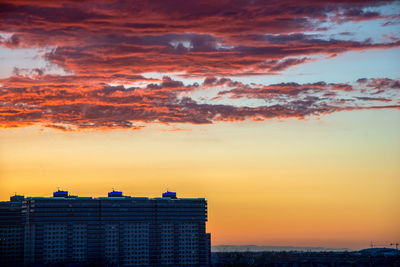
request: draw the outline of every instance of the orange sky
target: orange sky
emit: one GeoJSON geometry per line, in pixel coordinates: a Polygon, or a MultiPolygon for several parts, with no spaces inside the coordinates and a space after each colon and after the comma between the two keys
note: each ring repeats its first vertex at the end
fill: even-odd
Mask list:
{"type": "Polygon", "coordinates": [[[58,186],[80,196],[103,196],[114,187],[127,195],[156,197],[167,189],[177,191],[179,197],[206,197],[209,205],[209,220],[207,228],[212,234],[213,245],[225,244],[291,245],[360,248],[367,247],[371,241],[385,246],[400,239],[400,232],[398,227],[399,215],[400,159],[399,113],[391,111],[359,111],[335,113],[322,119],[271,121],[261,124],[251,122],[231,123],[222,123],[210,126],[183,126],[187,131],[163,131],[164,126],[154,126],[138,131],[84,131],[72,133],[34,127],[0,130],[0,198],[6,201],[13,192],[30,196],[50,196],[58,186]]]}

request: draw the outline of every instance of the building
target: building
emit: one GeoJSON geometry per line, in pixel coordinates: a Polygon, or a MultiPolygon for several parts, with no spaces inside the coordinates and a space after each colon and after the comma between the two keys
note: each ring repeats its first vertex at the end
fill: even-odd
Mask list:
{"type": "Polygon", "coordinates": [[[19,266],[23,264],[23,260],[24,256],[23,252],[24,244],[24,232],[22,210],[22,202],[24,198],[23,196],[12,196],[8,202],[0,202],[0,266],[19,266]]]}
{"type": "Polygon", "coordinates": [[[207,201],[203,198],[177,198],[175,192],[166,192],[159,198],[152,198],[124,196],[122,192],[114,191],[110,192],[107,197],[97,198],[70,196],[67,191],[57,191],[50,197],[32,197],[14,196],[7,202],[0,202],[0,266],[15,266],[32,264],[77,263],[86,263],[97,265],[130,266],[208,266],[210,259],[210,234],[206,234],[207,208],[207,201]]]}

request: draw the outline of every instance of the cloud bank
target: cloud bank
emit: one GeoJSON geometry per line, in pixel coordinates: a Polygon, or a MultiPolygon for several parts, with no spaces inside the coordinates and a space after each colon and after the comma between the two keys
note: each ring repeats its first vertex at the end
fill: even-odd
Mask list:
{"type": "MultiPolygon", "coordinates": [[[[0,46],[9,49],[43,48],[43,56],[48,63],[65,69],[65,75],[52,74],[41,68],[23,69],[14,68],[14,75],[0,80],[0,122],[2,127],[17,127],[37,124],[62,130],[131,128],[139,129],[148,123],[179,123],[206,124],[220,121],[263,120],[271,118],[301,118],[345,110],[399,107],[399,81],[390,79],[362,79],[353,83],[319,83],[244,84],[233,80],[236,76],[278,75],[289,68],[311,62],[319,55],[330,57],[350,51],[363,51],[371,49],[390,49],[400,47],[400,39],[393,35],[383,40],[371,38],[351,40],[328,34],[329,30],[345,23],[360,23],[368,21],[382,21],[382,28],[399,22],[399,15],[382,12],[381,8],[396,1],[328,1],[324,0],[276,1],[122,1],[38,1],[15,0],[0,2],[0,46]],[[212,98],[196,99],[194,92],[215,92],[212,98]],[[164,78],[148,78],[148,73],[164,73],[164,78]],[[185,78],[203,79],[203,83],[188,83],[185,78]],[[181,80],[170,78],[172,73],[180,73],[181,80]]],[[[355,33],[347,32],[341,36],[350,36],[355,33]]]]}
{"type": "Polygon", "coordinates": [[[0,89],[0,106],[1,124],[6,127],[14,127],[38,124],[63,130],[72,130],[92,128],[101,129],[126,128],[139,129],[148,123],[175,123],[208,124],[220,121],[240,121],[248,119],[259,121],[271,118],[297,118],[302,119],[310,115],[320,115],[344,110],[400,108],[400,81],[388,79],[361,79],[353,84],[336,84],[321,82],[308,84],[288,83],[266,85],[246,84],[225,78],[208,77],[202,84],[195,83],[187,85],[166,76],[158,83],[150,83],[144,87],[136,87],[112,86],[101,83],[93,84],[93,76],[90,80],[83,77],[77,81],[75,76],[63,77],[46,75],[37,77],[21,76],[13,76],[0,81],[3,85],[0,89]],[[195,91],[212,89],[217,93],[214,97],[197,101],[188,95],[195,91]],[[240,99],[251,100],[262,100],[261,104],[244,106],[240,99]],[[220,104],[224,100],[232,104],[220,104]]]}

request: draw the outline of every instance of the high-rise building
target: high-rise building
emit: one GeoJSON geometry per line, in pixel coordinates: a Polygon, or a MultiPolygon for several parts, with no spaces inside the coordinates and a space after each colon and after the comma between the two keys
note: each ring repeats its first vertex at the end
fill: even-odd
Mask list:
{"type": "Polygon", "coordinates": [[[0,266],[16,266],[32,264],[75,263],[106,264],[118,266],[208,266],[210,259],[210,234],[206,234],[207,208],[207,201],[203,198],[177,198],[175,192],[166,192],[159,198],[152,198],[124,196],[122,192],[114,191],[108,193],[108,197],[93,198],[72,196],[66,191],[57,191],[50,197],[32,197],[14,196],[7,202],[0,202],[0,266]]]}
{"type": "Polygon", "coordinates": [[[19,266],[23,264],[24,253],[24,233],[22,209],[22,202],[24,198],[23,196],[12,196],[8,202],[0,202],[0,266],[19,266]]]}

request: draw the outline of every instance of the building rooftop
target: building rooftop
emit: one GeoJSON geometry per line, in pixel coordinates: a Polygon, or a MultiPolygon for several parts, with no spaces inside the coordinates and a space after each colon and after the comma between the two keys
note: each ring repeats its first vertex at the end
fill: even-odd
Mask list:
{"type": "Polygon", "coordinates": [[[156,197],[152,198],[146,197],[135,197],[124,195],[122,191],[114,191],[108,192],[107,196],[103,197],[85,197],[73,195],[70,195],[68,191],[58,190],[54,192],[52,197],[39,197],[41,196],[33,197],[31,196],[27,197],[20,195],[11,196],[10,199],[11,202],[21,201],[25,199],[42,199],[63,200],[67,199],[74,200],[90,200],[94,199],[105,200],[125,200],[129,199],[134,200],[162,200],[166,201],[183,199],[181,200],[204,200],[204,198],[177,198],[176,192],[172,192],[168,191],[162,193],[162,197],[156,197]]]}

